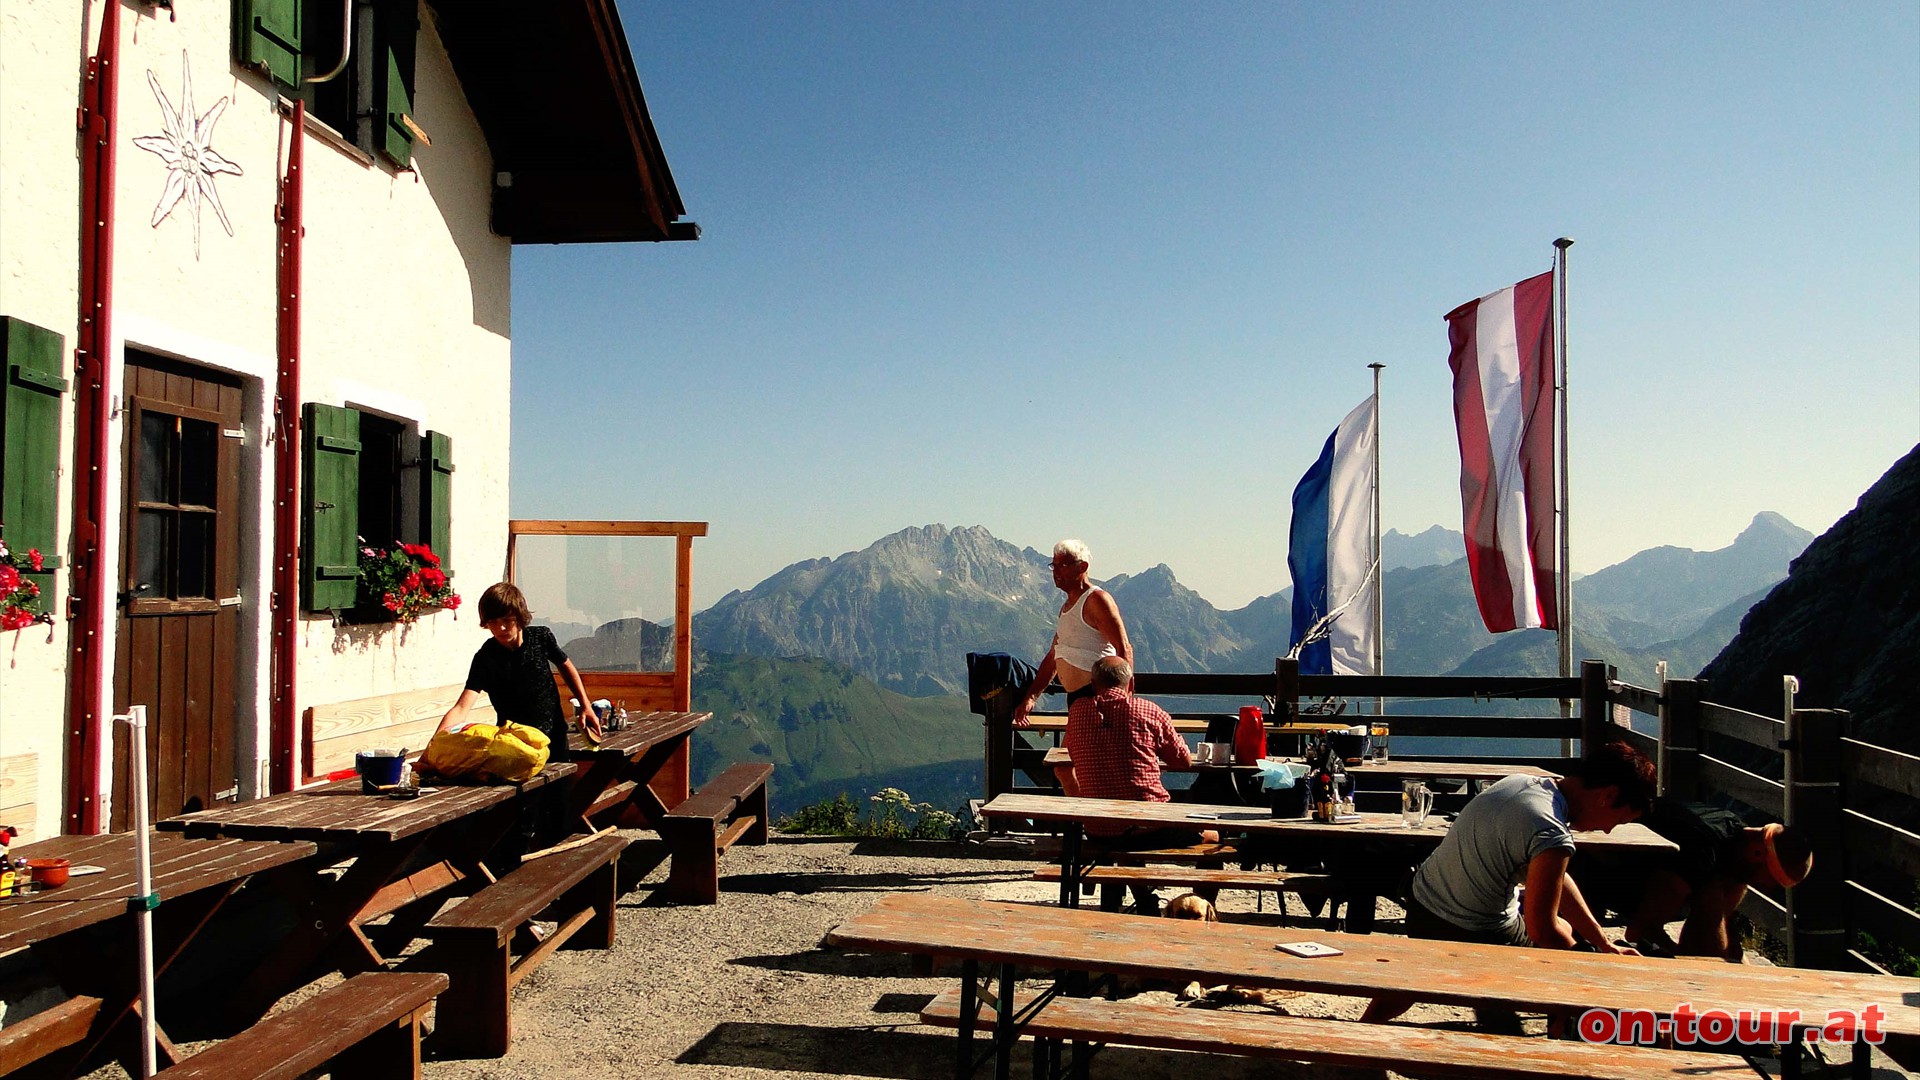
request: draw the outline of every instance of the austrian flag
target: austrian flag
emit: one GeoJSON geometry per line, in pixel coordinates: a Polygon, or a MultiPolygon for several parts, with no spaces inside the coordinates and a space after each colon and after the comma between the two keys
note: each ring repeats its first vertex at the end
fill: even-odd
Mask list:
{"type": "Polygon", "coordinates": [[[1461,481],[1466,549],[1477,601],[1487,630],[1497,633],[1520,628],[1558,629],[1556,504],[1554,338],[1552,316],[1553,273],[1548,272],[1463,305],[1447,315],[1454,386],[1454,407],[1462,464],[1461,481]]]}

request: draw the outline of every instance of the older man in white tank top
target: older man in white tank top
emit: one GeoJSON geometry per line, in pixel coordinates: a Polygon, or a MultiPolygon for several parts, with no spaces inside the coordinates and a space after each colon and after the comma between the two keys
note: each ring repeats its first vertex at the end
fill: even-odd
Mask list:
{"type": "Polygon", "coordinates": [[[1131,665],[1135,657],[1116,603],[1106,591],[1092,586],[1087,578],[1091,555],[1083,541],[1068,538],[1055,545],[1051,567],[1054,583],[1067,596],[1059,612],[1055,636],[1014,716],[1015,727],[1029,726],[1029,713],[1056,675],[1071,700],[1091,691],[1093,665],[1104,656],[1118,655],[1131,665]]]}

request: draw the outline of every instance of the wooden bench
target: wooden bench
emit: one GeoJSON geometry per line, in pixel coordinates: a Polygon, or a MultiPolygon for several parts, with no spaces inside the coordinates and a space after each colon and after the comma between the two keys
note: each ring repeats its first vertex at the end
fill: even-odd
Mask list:
{"type": "Polygon", "coordinates": [[[421,1074],[420,1024],[437,995],[449,988],[447,976],[430,972],[395,973],[377,972],[358,975],[285,1011],[266,1018],[240,1034],[158,1073],[167,1080],[296,1080],[325,1066],[336,1077],[418,1079],[421,1074]]]}
{"type": "Polygon", "coordinates": [[[61,1050],[81,1044],[90,1034],[103,1005],[101,997],[83,995],[73,997],[0,1029],[0,1076],[8,1075],[28,1064],[61,1050]]]}
{"type": "Polygon", "coordinates": [[[709,904],[718,902],[718,858],[738,840],[763,846],[768,838],[766,785],[774,766],[764,763],[739,763],[732,765],[680,805],[668,811],[659,828],[671,851],[671,867],[663,894],[684,903],[709,904]]]}
{"type": "MultiPolygon", "coordinates": [[[[1672,1080],[1708,1078],[1753,1078],[1764,1075],[1738,1056],[1431,1029],[1407,1025],[1378,1025],[1339,1020],[1207,1010],[1057,996],[1027,1019],[1023,1032],[1034,1037],[1083,1040],[1140,1047],[1279,1059],[1296,1062],[1403,1071],[1418,1075],[1480,1078],[1585,1077],[1597,1080],[1672,1080]]],[[[961,1026],[961,991],[955,988],[936,997],[920,1014],[923,1023],[950,1028],[961,1026]]],[[[983,1002],[975,1021],[990,1030],[995,1014],[983,1002]]],[[[1019,994],[1014,1001],[1022,1011],[1033,1002],[1033,994],[1019,994]]]]}
{"type": "Polygon", "coordinates": [[[613,946],[617,858],[630,841],[617,835],[604,835],[574,847],[531,858],[505,876],[427,923],[420,933],[432,943],[419,957],[416,966],[445,973],[452,979],[435,1027],[435,1051],[453,1056],[503,1056],[511,1044],[511,990],[555,950],[583,933],[582,946],[605,949],[613,946]],[[516,931],[551,908],[559,921],[556,929],[517,959],[512,956],[516,931]]]}

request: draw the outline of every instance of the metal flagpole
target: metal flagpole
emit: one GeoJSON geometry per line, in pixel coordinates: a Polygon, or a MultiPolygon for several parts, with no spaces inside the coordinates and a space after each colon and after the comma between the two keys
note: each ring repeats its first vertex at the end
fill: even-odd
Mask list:
{"type": "MultiPolygon", "coordinates": [[[[1385,365],[1377,362],[1368,365],[1373,374],[1374,422],[1372,456],[1372,561],[1374,606],[1373,619],[1372,665],[1375,676],[1384,675],[1384,596],[1383,591],[1380,436],[1381,419],[1380,406],[1380,374],[1385,365]]],[[[1376,716],[1384,716],[1384,695],[1376,698],[1376,716]]]]}
{"type": "Polygon", "coordinates": [[[152,890],[146,747],[147,708],[143,705],[132,705],[126,718],[130,726],[129,739],[132,778],[133,819],[136,853],[136,892],[131,905],[136,915],[142,1064],[142,1079],[153,1077],[157,1070],[152,912],[158,901],[152,890]]]}
{"type": "MultiPolygon", "coordinates": [[[[1572,676],[1572,627],[1573,623],[1570,545],[1568,429],[1568,385],[1566,291],[1567,252],[1574,242],[1572,238],[1562,237],[1553,241],[1556,252],[1556,298],[1558,370],[1559,537],[1558,600],[1558,636],[1560,675],[1563,679],[1572,676]]],[[[1572,716],[1572,700],[1564,697],[1561,701],[1563,719],[1572,716]]],[[[1563,739],[1563,757],[1572,757],[1573,739],[1563,739]]]]}

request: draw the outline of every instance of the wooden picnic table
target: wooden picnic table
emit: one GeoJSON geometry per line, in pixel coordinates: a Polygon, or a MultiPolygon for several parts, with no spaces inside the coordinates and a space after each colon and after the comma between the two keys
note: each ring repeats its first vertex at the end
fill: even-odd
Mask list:
{"type": "Polygon", "coordinates": [[[569,802],[571,811],[588,820],[604,814],[624,824],[656,829],[668,811],[688,799],[688,746],[692,732],[712,717],[710,712],[661,712],[631,715],[622,729],[607,733],[596,746],[577,731],[569,736],[569,751],[578,769],[569,802]]]}
{"type": "Polygon", "coordinates": [[[384,915],[395,915],[388,930],[400,946],[452,895],[486,885],[494,879],[480,859],[515,825],[524,797],[574,775],[574,762],[549,763],[540,773],[522,784],[431,785],[417,798],[401,800],[364,792],[359,778],[350,779],[166,819],[156,827],[194,837],[319,842],[326,858],[353,862],[339,879],[323,888],[315,881],[288,892],[299,914],[292,929],[237,988],[227,1004],[230,1017],[258,1018],[282,994],[302,983],[324,957],[323,971],[340,970],[350,974],[386,967],[387,959],[362,926],[384,915]]]}
{"type": "MultiPolygon", "coordinates": [[[[1062,826],[1060,905],[1078,906],[1081,876],[1093,863],[1083,855],[1087,824],[1150,829],[1179,828],[1242,834],[1250,839],[1299,844],[1349,843],[1361,839],[1377,841],[1401,852],[1411,866],[1443,840],[1448,822],[1434,814],[1419,826],[1405,825],[1400,814],[1362,813],[1356,823],[1324,823],[1305,818],[1276,818],[1267,810],[1236,806],[1084,798],[1010,793],[998,796],[981,809],[988,819],[1046,821],[1062,826]]],[[[1576,832],[1573,837],[1578,848],[1635,857],[1678,851],[1676,844],[1634,822],[1605,833],[1576,832]]],[[[1366,881],[1353,880],[1347,891],[1349,926],[1359,932],[1371,928],[1373,902],[1379,892],[1377,865],[1366,881]]],[[[1381,857],[1372,851],[1369,861],[1381,857]]]]}
{"type": "MultiPolygon", "coordinates": [[[[980,963],[999,964],[1007,1001],[1015,967],[1082,973],[1109,973],[1181,983],[1191,980],[1362,997],[1398,995],[1419,1001],[1575,1015],[1590,1008],[1643,1011],[1670,1018],[1683,1003],[1696,1015],[1718,1009],[1737,1015],[1744,1011],[1796,1012],[1808,1027],[1822,1026],[1835,1013],[1857,1016],[1870,1004],[1882,1010],[1880,1030],[1896,1036],[1920,1035],[1920,979],[1692,960],[1675,960],[1315,931],[1311,940],[1342,950],[1342,955],[1302,958],[1276,950],[1277,942],[1301,940],[1302,931],[1229,923],[1142,919],[1102,912],[909,893],[884,896],[867,912],[832,930],[825,940],[839,948],[962,958],[971,982],[980,963]]],[[[1865,1076],[1865,1043],[1855,1042],[1854,1075],[1865,1076]]]]}
{"type": "MultiPolygon", "coordinates": [[[[137,1064],[140,1055],[125,1021],[137,1009],[138,979],[130,959],[109,964],[90,935],[74,932],[121,919],[130,940],[133,932],[130,903],[136,888],[136,844],[132,833],[89,836],[58,836],[12,849],[15,855],[27,858],[66,858],[76,867],[99,866],[101,872],[71,877],[67,885],[0,898],[0,954],[26,947],[79,1007],[60,1007],[7,1028],[0,1036],[0,1075],[46,1056],[61,1055],[46,1071],[70,1072],[109,1038],[128,1040],[121,1056],[137,1064]]],[[[241,840],[202,840],[155,832],[151,837],[152,890],[162,901],[154,914],[154,955],[157,975],[177,959],[229,897],[250,877],[309,859],[317,852],[312,842],[264,843],[241,840]]],[[[162,1031],[160,1041],[161,1063],[166,1064],[178,1057],[162,1031]]]]}

